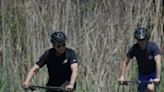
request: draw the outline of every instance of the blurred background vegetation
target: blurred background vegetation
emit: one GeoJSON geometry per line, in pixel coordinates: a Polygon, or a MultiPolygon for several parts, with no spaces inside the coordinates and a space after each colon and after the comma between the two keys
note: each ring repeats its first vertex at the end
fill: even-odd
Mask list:
{"type": "MultiPolygon", "coordinates": [[[[50,34],[55,30],[61,30],[65,32],[68,38],[67,46],[75,49],[79,57],[80,69],[78,80],[78,84],[76,92],[136,92],[137,87],[136,85],[124,87],[118,85],[117,81],[119,73],[119,67],[127,51],[132,44],[135,43],[133,36],[134,29],[139,26],[148,28],[151,33],[151,40],[156,42],[162,50],[164,46],[164,4],[163,0],[0,0],[0,92],[24,92],[21,87],[21,84],[25,78],[29,69],[31,68],[45,50],[51,47],[50,40],[49,42],[50,34]]],[[[47,78],[46,68],[42,68],[39,72],[33,79],[33,84],[40,85],[45,85],[47,78]]],[[[137,66],[135,62],[131,62],[127,75],[127,79],[132,80],[137,80],[137,75],[136,71],[137,66]]],[[[162,79],[160,87],[159,92],[164,92],[164,83],[162,79]]],[[[162,71],[161,75],[164,76],[164,65],[162,62],[162,71]]],[[[35,92],[43,92],[45,91],[39,90],[35,92]]]]}

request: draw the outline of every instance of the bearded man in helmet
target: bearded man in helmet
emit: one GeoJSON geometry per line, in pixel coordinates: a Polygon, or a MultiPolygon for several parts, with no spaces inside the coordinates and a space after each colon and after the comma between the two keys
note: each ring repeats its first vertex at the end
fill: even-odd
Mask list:
{"type": "MultiPolygon", "coordinates": [[[[46,86],[51,86],[60,87],[63,83],[67,81],[69,82],[68,85],[65,86],[65,91],[73,91],[76,85],[76,81],[78,73],[78,63],[76,54],[74,50],[66,47],[66,36],[63,32],[60,31],[52,33],[51,38],[50,40],[52,44],[52,48],[46,50],[40,58],[30,70],[28,73],[26,78],[22,85],[22,86],[24,89],[28,89],[31,85],[31,81],[33,77],[38,71],[41,68],[46,65],[47,66],[48,74],[49,78],[47,83],[46,86]]],[[[60,92],[58,91],[46,90],[46,92],[60,92]]]]}
{"type": "Polygon", "coordinates": [[[130,49],[127,54],[125,59],[124,60],[120,70],[121,73],[120,74],[119,82],[122,83],[125,81],[125,78],[124,78],[129,61],[134,57],[136,58],[138,66],[138,71],[139,75],[138,78],[141,82],[138,87],[139,92],[155,92],[156,86],[160,82],[161,64],[161,52],[159,48],[156,43],[149,41],[150,35],[150,33],[146,30],[148,29],[142,28],[137,28],[134,33],[134,37],[137,41],[130,49]],[[141,81],[153,81],[152,83],[144,82],[141,81]]]}

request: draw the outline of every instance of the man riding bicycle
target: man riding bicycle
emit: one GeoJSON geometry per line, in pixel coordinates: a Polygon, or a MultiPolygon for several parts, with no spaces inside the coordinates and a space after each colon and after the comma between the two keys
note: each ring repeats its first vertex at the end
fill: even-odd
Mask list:
{"type": "MultiPolygon", "coordinates": [[[[70,83],[64,87],[65,91],[69,91],[69,92],[74,90],[76,83],[76,81],[78,73],[78,64],[77,57],[75,51],[71,49],[66,47],[66,35],[62,32],[54,32],[51,36],[51,42],[53,47],[45,51],[43,55],[40,57],[39,61],[37,61],[35,65],[32,67],[27,75],[26,80],[23,82],[22,87],[26,89],[30,87],[31,85],[31,81],[33,77],[38,71],[41,68],[45,65],[47,66],[49,78],[47,83],[46,86],[51,86],[60,87],[64,82],[68,81],[70,83]]],[[[56,91],[48,90],[45,92],[58,92],[60,91],[56,91]]]]}
{"type": "Polygon", "coordinates": [[[121,75],[118,82],[123,83],[124,80],[125,82],[125,78],[124,77],[126,69],[131,58],[135,57],[137,61],[138,67],[139,76],[138,76],[140,83],[138,88],[140,92],[155,92],[156,84],[158,84],[160,81],[161,63],[161,54],[160,50],[156,44],[157,43],[151,42],[149,41],[150,35],[146,28],[137,28],[134,33],[134,37],[137,41],[130,49],[127,54],[126,58],[124,60],[120,72],[121,70],[121,75]],[[153,81],[152,83],[144,82],[141,81],[153,81]]]}

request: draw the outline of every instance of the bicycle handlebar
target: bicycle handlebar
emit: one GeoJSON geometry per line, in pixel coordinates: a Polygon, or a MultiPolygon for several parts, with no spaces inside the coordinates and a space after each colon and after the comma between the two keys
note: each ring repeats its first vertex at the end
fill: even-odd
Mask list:
{"type": "Polygon", "coordinates": [[[28,88],[32,91],[33,91],[37,89],[37,88],[46,89],[57,91],[64,91],[66,89],[64,87],[60,87],[48,86],[37,86],[33,85],[28,88]]]}
{"type": "MultiPolygon", "coordinates": [[[[56,91],[61,91],[65,92],[65,88],[69,83],[69,81],[65,81],[60,87],[52,86],[40,86],[32,85],[28,87],[30,88],[26,88],[32,91],[36,90],[38,88],[51,90],[56,91]]],[[[26,89],[25,88],[25,90],[26,90],[26,89]]]]}
{"type": "Polygon", "coordinates": [[[120,80],[119,83],[121,85],[125,85],[134,84],[147,83],[154,83],[154,81],[130,81],[126,80],[121,82],[120,80]]]}

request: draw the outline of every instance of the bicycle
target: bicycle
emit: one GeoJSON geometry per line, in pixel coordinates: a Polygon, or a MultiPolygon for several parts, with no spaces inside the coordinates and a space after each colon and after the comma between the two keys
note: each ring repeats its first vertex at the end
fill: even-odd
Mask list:
{"type": "MultiPolygon", "coordinates": [[[[154,81],[131,81],[131,80],[130,81],[129,80],[126,80],[121,82],[119,81],[118,83],[119,83],[119,85],[122,85],[123,86],[133,85],[134,84],[138,85],[142,83],[147,83],[147,84],[155,83],[154,81]]],[[[157,88],[157,84],[155,84],[157,88]]],[[[157,89],[155,89],[156,91],[157,92],[157,89]]],[[[139,92],[139,90],[136,91],[139,92]]],[[[118,92],[120,92],[118,91],[118,92]]],[[[119,89],[118,89],[119,90],[119,89]]]]}
{"type": "Polygon", "coordinates": [[[37,89],[42,89],[54,91],[59,91],[66,92],[68,91],[65,91],[66,84],[67,85],[70,83],[67,81],[63,83],[60,87],[52,86],[42,86],[32,85],[28,87],[30,88],[24,90],[31,90],[32,92],[36,90],[37,89]]]}
{"type": "Polygon", "coordinates": [[[34,91],[37,89],[42,89],[54,91],[59,91],[66,92],[64,88],[65,87],[61,87],[49,86],[37,86],[33,85],[29,87],[29,90],[34,91]]]}
{"type": "Polygon", "coordinates": [[[124,80],[126,81],[121,82],[123,83],[119,82],[120,85],[124,85],[137,84],[139,85],[141,83],[146,83],[150,84],[151,83],[155,83],[152,81],[132,81],[124,80]]]}

